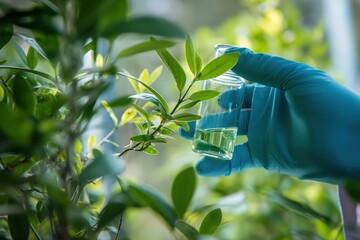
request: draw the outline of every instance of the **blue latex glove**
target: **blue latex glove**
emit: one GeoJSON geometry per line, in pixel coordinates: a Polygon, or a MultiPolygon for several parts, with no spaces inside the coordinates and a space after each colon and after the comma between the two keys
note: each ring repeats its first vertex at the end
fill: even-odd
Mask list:
{"type": "MultiPolygon", "coordinates": [[[[206,176],[214,176],[229,175],[233,172],[238,172],[247,168],[262,167],[270,170],[304,179],[310,179],[340,184],[342,179],[347,178],[360,179],[360,96],[341,85],[335,80],[322,71],[313,68],[305,64],[291,61],[275,56],[254,53],[248,49],[231,47],[227,52],[240,52],[241,54],[237,63],[232,70],[239,75],[256,84],[247,85],[243,91],[244,97],[242,102],[237,104],[242,106],[238,135],[248,135],[248,143],[236,147],[232,160],[228,161],[205,157],[197,162],[196,167],[198,174],[206,176]]],[[[183,137],[191,139],[194,133],[195,123],[190,123],[191,128],[188,133],[181,128],[180,133],[183,137]]],[[[224,117],[222,121],[227,121],[224,117]]]]}

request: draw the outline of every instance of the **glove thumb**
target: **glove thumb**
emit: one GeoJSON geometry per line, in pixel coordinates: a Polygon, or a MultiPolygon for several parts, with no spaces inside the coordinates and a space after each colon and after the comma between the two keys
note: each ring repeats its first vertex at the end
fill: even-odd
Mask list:
{"type": "Polygon", "coordinates": [[[247,143],[240,145],[237,146],[236,145],[232,160],[225,160],[214,158],[208,157],[204,157],[197,162],[195,166],[195,169],[198,174],[202,176],[214,177],[221,176],[229,176],[233,172],[239,172],[248,168],[258,167],[260,165],[253,161],[250,153],[249,148],[247,143]]]}

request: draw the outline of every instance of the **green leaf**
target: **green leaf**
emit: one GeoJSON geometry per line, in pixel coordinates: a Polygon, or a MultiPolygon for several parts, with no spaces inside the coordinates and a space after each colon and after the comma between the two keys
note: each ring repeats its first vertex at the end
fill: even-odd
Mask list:
{"type": "Polygon", "coordinates": [[[124,170],[124,165],[122,161],[118,158],[112,155],[105,153],[105,154],[94,148],[93,153],[94,157],[93,161],[84,168],[79,177],[79,186],[83,186],[98,178],[108,175],[114,175],[118,174],[122,171],[124,170]]]}
{"type": "Polygon", "coordinates": [[[194,75],[197,75],[197,66],[194,49],[193,43],[189,35],[188,35],[186,39],[185,48],[186,57],[188,65],[191,71],[194,75]]]}
{"type": "Polygon", "coordinates": [[[332,220],[332,219],[317,211],[313,209],[309,206],[305,204],[288,198],[282,194],[277,192],[272,191],[274,192],[269,192],[268,195],[270,199],[279,204],[295,212],[308,218],[311,217],[319,220],[330,226],[334,227],[335,225],[332,220]]]}
{"type": "Polygon", "coordinates": [[[117,126],[118,124],[118,119],[113,111],[109,105],[105,100],[102,100],[101,103],[105,108],[109,115],[113,121],[114,122],[114,126],[117,126]]]}
{"type": "Polygon", "coordinates": [[[0,85],[0,102],[4,99],[5,93],[5,91],[2,85],[0,85]]]}
{"type": "Polygon", "coordinates": [[[37,53],[35,51],[33,47],[29,47],[27,54],[27,64],[29,68],[34,69],[35,69],[37,65],[38,59],[37,53]]]}
{"type": "Polygon", "coordinates": [[[116,59],[129,56],[136,54],[159,49],[168,48],[173,46],[176,44],[172,41],[166,40],[158,40],[154,41],[150,40],[149,41],[143,42],[130,47],[123,50],[117,55],[116,59]]]}
{"type": "Polygon", "coordinates": [[[99,219],[97,229],[99,230],[106,226],[108,224],[117,217],[121,215],[125,210],[127,206],[127,204],[123,196],[122,195],[118,195],[116,196],[111,198],[108,204],[104,207],[99,215],[99,219]]]}
{"type": "Polygon", "coordinates": [[[88,53],[90,51],[95,49],[97,44],[97,41],[93,40],[90,40],[90,41],[86,43],[83,47],[83,50],[84,54],[88,53]]]}
{"type": "Polygon", "coordinates": [[[1,24],[0,27],[0,37],[1,35],[0,42],[0,49],[4,47],[11,39],[13,35],[13,25],[11,24],[1,24]]]}
{"type": "Polygon", "coordinates": [[[192,121],[196,120],[201,119],[201,116],[195,114],[187,113],[181,113],[173,115],[173,117],[175,120],[182,121],[192,121]]]}
{"type": "Polygon", "coordinates": [[[143,16],[139,17],[136,17],[128,20],[128,21],[120,23],[115,23],[104,31],[104,36],[116,36],[120,34],[127,33],[137,33],[151,35],[155,35],[167,37],[184,38],[185,34],[181,28],[175,24],[165,19],[157,17],[151,16],[143,16]]]}
{"type": "Polygon", "coordinates": [[[11,235],[13,240],[21,240],[28,239],[30,230],[30,227],[26,214],[20,214],[16,215],[8,215],[8,224],[11,235]]]}
{"type": "Polygon", "coordinates": [[[220,226],[222,219],[222,212],[220,208],[218,208],[209,212],[203,220],[200,226],[199,231],[200,234],[209,235],[213,234],[218,228],[220,226]]]}
{"type": "Polygon", "coordinates": [[[153,135],[143,134],[139,135],[137,135],[130,138],[131,141],[138,142],[145,142],[152,141],[156,138],[153,135]]]}
{"type": "Polygon", "coordinates": [[[158,67],[150,74],[147,84],[151,85],[161,74],[162,72],[163,66],[160,66],[158,67]]]}
{"type": "Polygon", "coordinates": [[[211,79],[217,77],[221,75],[232,68],[237,62],[240,55],[240,53],[235,52],[233,53],[229,53],[219,56],[221,57],[216,58],[206,65],[201,71],[196,78],[196,81],[203,80],[211,79]]]}
{"type": "Polygon", "coordinates": [[[189,124],[185,121],[174,121],[176,125],[177,125],[181,127],[186,131],[189,131],[190,129],[190,128],[189,124]]]}
{"type": "Polygon", "coordinates": [[[24,10],[12,9],[5,14],[1,19],[1,22],[6,23],[13,23],[13,24],[21,27],[30,29],[33,31],[37,30],[47,34],[54,33],[59,33],[59,28],[55,25],[53,17],[56,13],[54,10],[44,5],[38,5],[30,9],[25,7],[24,10]]]}
{"type": "Polygon", "coordinates": [[[38,43],[37,43],[35,39],[27,37],[21,34],[17,33],[16,35],[20,37],[28,44],[29,44],[30,48],[34,48],[32,49],[34,50],[43,57],[43,58],[48,59],[45,53],[38,43]]]}
{"type": "MultiPolygon", "coordinates": [[[[50,75],[44,72],[38,71],[31,69],[20,67],[4,65],[0,65],[0,69],[8,69],[17,70],[34,74],[47,79],[51,81],[48,81],[46,82],[52,86],[55,86],[53,82],[56,80],[50,75]]],[[[24,54],[25,58],[25,65],[26,63],[26,57],[24,54]]]]}
{"type": "Polygon", "coordinates": [[[112,108],[115,108],[122,107],[130,105],[133,101],[129,96],[122,96],[124,97],[120,97],[113,100],[109,102],[108,101],[108,105],[112,108]]]}
{"type": "Polygon", "coordinates": [[[154,89],[145,83],[138,79],[132,76],[119,72],[118,74],[125,77],[130,78],[146,87],[150,92],[154,94],[161,103],[166,113],[167,112],[169,111],[169,108],[164,98],[154,89]]]}
{"type": "Polygon", "coordinates": [[[201,71],[202,67],[202,61],[200,56],[198,55],[200,54],[195,53],[195,57],[196,67],[197,69],[196,70],[197,74],[201,71]]]}
{"type": "MultiPolygon", "coordinates": [[[[128,0],[107,0],[102,2],[102,4],[95,0],[80,0],[79,3],[79,14],[76,22],[77,28],[84,40],[89,37],[93,37],[104,36],[106,31],[110,28],[118,25],[123,22],[127,19],[128,5],[128,0]]],[[[111,33],[107,35],[115,36],[116,34],[111,33]]]]}
{"type": "Polygon", "coordinates": [[[197,240],[199,238],[199,234],[197,230],[195,228],[183,221],[180,220],[176,222],[176,228],[181,232],[188,238],[186,239],[193,240],[197,240]]]}
{"type": "Polygon", "coordinates": [[[136,105],[137,104],[132,104],[132,105],[143,118],[148,122],[150,122],[150,118],[148,113],[142,108],[136,105]]]}
{"type": "Polygon", "coordinates": [[[348,193],[352,199],[360,203],[360,183],[359,181],[351,180],[346,180],[345,183],[345,187],[348,193]]]}
{"type": "Polygon", "coordinates": [[[193,101],[191,102],[190,102],[180,107],[179,110],[184,109],[188,109],[194,106],[201,101],[193,101]]]}
{"type": "Polygon", "coordinates": [[[188,167],[177,174],[173,182],[171,190],[173,204],[179,218],[183,218],[185,213],[187,210],[189,206],[195,191],[196,185],[196,176],[193,167],[188,167]]]}
{"type": "Polygon", "coordinates": [[[156,148],[152,146],[148,146],[145,150],[142,151],[150,155],[158,155],[159,153],[159,152],[156,148]]]}
{"type": "Polygon", "coordinates": [[[158,55],[164,64],[172,74],[176,82],[178,88],[180,92],[182,91],[186,83],[186,77],[185,73],[183,69],[177,60],[172,56],[170,52],[169,52],[165,49],[161,50],[158,50],[156,51],[158,55]]]}
{"type": "Polygon", "coordinates": [[[165,199],[161,195],[145,185],[140,185],[131,183],[127,188],[127,192],[131,200],[132,200],[137,204],[142,207],[149,207],[155,212],[159,214],[168,224],[171,228],[175,227],[176,221],[177,220],[175,211],[165,199]]]}
{"type": "Polygon", "coordinates": [[[61,51],[60,46],[60,41],[59,37],[55,34],[50,34],[38,32],[33,32],[34,38],[35,40],[36,38],[36,42],[39,47],[35,47],[33,46],[36,51],[46,60],[50,60],[53,66],[54,66],[58,63],[58,59],[60,55],[59,52],[61,51]]]}
{"type": "Polygon", "coordinates": [[[139,94],[138,94],[130,96],[130,98],[138,99],[146,101],[151,102],[160,107],[165,111],[166,111],[164,106],[160,100],[160,99],[156,98],[158,97],[152,94],[146,93],[141,93],[139,94]]]}
{"type": "Polygon", "coordinates": [[[13,80],[13,85],[14,99],[17,106],[25,111],[30,114],[33,114],[36,102],[36,99],[31,87],[26,78],[25,78],[20,75],[16,75],[13,80]]]}
{"type": "Polygon", "coordinates": [[[20,58],[21,61],[26,65],[27,65],[26,56],[23,49],[21,47],[18,43],[14,42],[12,42],[12,44],[16,52],[20,58]]]}
{"type": "Polygon", "coordinates": [[[202,101],[211,99],[219,95],[220,93],[218,91],[212,90],[204,90],[193,93],[189,98],[190,100],[197,101],[202,101]]]}
{"type": "Polygon", "coordinates": [[[28,239],[30,231],[30,225],[28,220],[26,214],[20,214],[16,215],[9,215],[8,218],[8,223],[12,239],[15,240],[21,240],[28,239]]]}
{"type": "Polygon", "coordinates": [[[136,109],[132,107],[131,107],[127,109],[123,112],[123,113],[121,117],[121,120],[120,125],[122,126],[128,122],[135,118],[136,114],[136,109]]]}
{"type": "Polygon", "coordinates": [[[0,125],[0,132],[7,136],[11,141],[20,146],[27,146],[31,143],[31,139],[33,131],[33,124],[31,119],[17,111],[13,111],[7,104],[0,102],[0,114],[1,118],[0,125]]]}

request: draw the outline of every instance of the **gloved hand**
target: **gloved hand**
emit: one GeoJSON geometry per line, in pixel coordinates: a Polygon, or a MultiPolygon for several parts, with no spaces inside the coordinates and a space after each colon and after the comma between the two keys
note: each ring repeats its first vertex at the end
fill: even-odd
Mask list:
{"type": "MultiPolygon", "coordinates": [[[[340,84],[324,72],[313,68],[305,64],[291,61],[279,57],[263,54],[257,54],[248,49],[232,47],[226,52],[240,52],[239,60],[232,70],[239,75],[256,84],[245,86],[244,96],[242,106],[238,132],[239,135],[248,135],[248,143],[236,146],[232,161],[204,157],[196,163],[196,170],[200,175],[211,176],[229,175],[233,172],[238,172],[247,168],[262,167],[270,170],[304,179],[310,179],[338,184],[345,178],[360,179],[360,96],[340,84]]],[[[190,131],[180,130],[180,135],[191,140],[194,133],[195,123],[193,122],[190,131]]]]}

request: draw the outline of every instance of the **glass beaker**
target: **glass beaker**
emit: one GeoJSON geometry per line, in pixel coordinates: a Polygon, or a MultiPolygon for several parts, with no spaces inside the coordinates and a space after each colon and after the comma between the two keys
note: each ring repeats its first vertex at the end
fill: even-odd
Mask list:
{"type": "MultiPolygon", "coordinates": [[[[203,90],[214,90],[220,92],[220,97],[201,102],[199,110],[199,114],[202,118],[196,122],[196,127],[192,147],[193,151],[208,156],[221,159],[228,160],[232,158],[240,119],[241,105],[244,95],[244,84],[245,80],[230,70],[222,75],[212,79],[204,81],[203,90]]],[[[221,44],[215,46],[216,56],[217,57],[224,54],[224,50],[231,46],[221,44]]]]}

